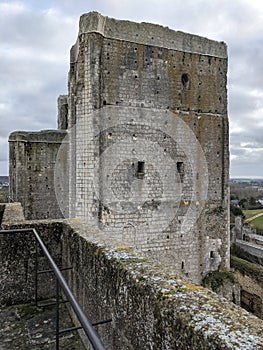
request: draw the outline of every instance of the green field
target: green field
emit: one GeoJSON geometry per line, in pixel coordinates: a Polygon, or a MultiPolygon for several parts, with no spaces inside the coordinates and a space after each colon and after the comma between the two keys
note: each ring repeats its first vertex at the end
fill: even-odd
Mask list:
{"type": "Polygon", "coordinates": [[[263,209],[257,209],[255,210],[243,210],[243,212],[245,216],[246,220],[247,219],[261,213],[263,213],[263,209]]]}
{"type": "Polygon", "coordinates": [[[262,216],[260,217],[259,217],[250,222],[251,226],[256,227],[263,230],[263,216],[262,216]]]}
{"type": "MultiPolygon", "coordinates": [[[[246,219],[248,219],[256,215],[261,213],[263,214],[263,209],[259,209],[255,210],[243,210],[243,212],[245,216],[246,219]]],[[[251,226],[256,227],[260,229],[263,229],[263,215],[259,217],[257,218],[256,218],[250,222],[251,226]]]]}

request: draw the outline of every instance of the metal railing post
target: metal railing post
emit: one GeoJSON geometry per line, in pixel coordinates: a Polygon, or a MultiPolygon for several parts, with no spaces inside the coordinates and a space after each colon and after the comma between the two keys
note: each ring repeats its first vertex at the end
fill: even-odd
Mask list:
{"type": "Polygon", "coordinates": [[[35,239],[35,304],[37,308],[38,305],[38,243],[36,237],[35,239]]]}
{"type": "Polygon", "coordinates": [[[59,350],[59,310],[60,302],[59,304],[60,292],[60,287],[59,282],[57,277],[56,279],[56,350],[59,350]]]}
{"type": "MultiPolygon", "coordinates": [[[[30,233],[33,233],[36,239],[36,241],[40,246],[50,265],[56,277],[57,282],[58,286],[56,303],[60,304],[59,303],[59,292],[61,287],[67,299],[70,303],[81,325],[91,344],[95,350],[106,350],[98,336],[97,332],[93,329],[92,325],[88,319],[77,301],[63,276],[55,262],[49,253],[45,245],[35,229],[33,228],[28,228],[26,229],[18,229],[4,230],[0,230],[0,234],[30,233]]],[[[35,279],[38,285],[37,277],[38,261],[38,249],[36,252],[36,272],[35,279]]],[[[96,324],[101,324],[112,321],[111,318],[110,320],[104,322],[100,322],[96,324]]],[[[36,303],[37,301],[37,288],[35,293],[36,303]]],[[[57,318],[58,325],[59,329],[59,320],[57,318]]],[[[59,316],[59,312],[57,307],[58,316],[59,316]]],[[[76,328],[79,329],[79,327],[76,328]]]]}

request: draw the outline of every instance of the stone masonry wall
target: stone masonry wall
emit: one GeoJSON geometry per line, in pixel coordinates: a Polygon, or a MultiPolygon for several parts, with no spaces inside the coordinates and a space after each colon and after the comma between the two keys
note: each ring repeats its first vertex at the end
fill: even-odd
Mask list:
{"type": "MultiPolygon", "coordinates": [[[[106,349],[110,350],[139,349],[188,350],[220,349],[231,350],[261,350],[263,345],[262,321],[238,307],[206,289],[189,284],[168,269],[154,264],[152,260],[139,255],[125,245],[119,245],[111,239],[102,235],[100,231],[90,230],[75,219],[64,221],[32,221],[16,223],[9,219],[3,223],[5,228],[34,227],[41,235],[53,258],[64,266],[73,266],[72,272],[65,273],[68,282],[84,311],[92,322],[110,319],[113,321],[96,327],[106,349]]],[[[33,260],[34,255],[33,242],[27,241],[28,238],[23,235],[1,239],[1,274],[1,302],[8,303],[32,300],[34,275],[33,260]]],[[[47,274],[40,287],[41,292],[48,292],[47,296],[51,297],[53,280],[46,280],[47,274]]],[[[41,268],[47,268],[43,260],[41,268]]]]}
{"type": "Polygon", "coordinates": [[[58,129],[60,130],[64,130],[68,128],[68,96],[66,95],[60,95],[58,98],[58,119],[57,117],[58,129]]]}
{"type": "MultiPolygon", "coordinates": [[[[11,200],[22,204],[25,216],[28,219],[61,218],[62,214],[57,201],[54,183],[54,172],[58,151],[64,138],[66,135],[66,131],[50,130],[36,132],[26,132],[20,131],[14,132],[9,136],[10,154],[10,194],[11,200]]],[[[63,186],[65,199],[67,202],[67,182],[68,178],[67,167],[67,159],[63,159],[64,166],[61,167],[60,177],[63,179],[63,186]]]]}
{"type": "Polygon", "coordinates": [[[245,251],[254,256],[258,257],[259,259],[263,259],[263,250],[262,246],[261,246],[257,244],[252,242],[248,242],[243,240],[238,240],[237,238],[236,243],[239,247],[240,247],[245,251]]]}
{"type": "Polygon", "coordinates": [[[234,268],[236,278],[240,286],[241,292],[241,306],[247,310],[253,313],[257,316],[263,319],[263,267],[257,264],[254,264],[245,260],[235,257],[231,256],[231,267],[234,268]]]}
{"type": "MultiPolygon", "coordinates": [[[[35,302],[35,263],[36,243],[33,234],[27,233],[19,233],[17,234],[0,234],[0,307],[4,306],[35,302]]],[[[47,246],[52,257],[59,266],[62,266],[61,243],[61,228],[60,223],[49,221],[36,222],[30,221],[19,221],[14,217],[19,209],[17,204],[9,204],[4,216],[2,224],[2,229],[7,229],[11,228],[15,229],[24,228],[36,228],[46,246],[47,246]]],[[[56,294],[56,281],[52,273],[44,274],[38,276],[38,300],[54,298],[56,294]]],[[[39,270],[46,270],[50,268],[49,264],[42,251],[39,248],[38,267],[39,270]]]]}
{"type": "Polygon", "coordinates": [[[226,84],[227,56],[225,44],[151,24],[112,20],[95,12],[81,16],[79,34],[77,42],[71,51],[71,62],[69,78],[69,126],[73,128],[71,132],[70,173],[70,216],[76,216],[100,229],[106,234],[116,234],[119,240],[132,245],[186,275],[195,283],[199,283],[208,271],[229,267],[228,194],[228,129],[226,84]]]}

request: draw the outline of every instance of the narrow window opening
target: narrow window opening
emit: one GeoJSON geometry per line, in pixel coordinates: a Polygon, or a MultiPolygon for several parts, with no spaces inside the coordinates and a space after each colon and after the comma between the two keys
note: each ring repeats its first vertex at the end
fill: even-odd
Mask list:
{"type": "Polygon", "coordinates": [[[144,177],[145,173],[145,162],[143,161],[138,161],[137,168],[137,177],[141,179],[144,177]]]}
{"type": "Polygon", "coordinates": [[[183,73],[185,74],[182,74],[181,80],[183,87],[185,90],[189,89],[189,85],[190,79],[189,75],[187,73],[183,73]]]}
{"type": "Polygon", "coordinates": [[[232,292],[232,301],[235,305],[236,303],[236,297],[234,292],[232,292]]]}
{"type": "Polygon", "coordinates": [[[215,251],[210,251],[210,258],[213,259],[215,258],[215,251]]]}
{"type": "Polygon", "coordinates": [[[179,174],[181,180],[183,180],[184,174],[184,163],[182,162],[177,162],[177,170],[179,174]]]}
{"type": "Polygon", "coordinates": [[[184,270],[185,265],[183,260],[181,264],[181,269],[184,270]]]}

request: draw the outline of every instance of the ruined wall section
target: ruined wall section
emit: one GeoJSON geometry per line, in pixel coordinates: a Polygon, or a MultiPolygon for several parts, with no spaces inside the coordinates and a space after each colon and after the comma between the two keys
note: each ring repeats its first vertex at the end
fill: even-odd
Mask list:
{"type": "Polygon", "coordinates": [[[68,129],[68,96],[66,95],[60,95],[58,98],[57,104],[58,106],[58,119],[57,117],[58,129],[60,130],[64,130],[68,129]]]}
{"type": "Polygon", "coordinates": [[[241,298],[240,302],[241,306],[250,312],[263,319],[263,279],[262,281],[263,273],[263,267],[257,264],[252,263],[234,256],[231,256],[231,267],[234,269],[236,278],[240,286],[241,294],[241,298]]]}
{"type": "MultiPolygon", "coordinates": [[[[193,35],[173,31],[168,28],[146,23],[139,24],[126,21],[118,21],[104,17],[95,12],[81,17],[78,41],[71,51],[71,68],[69,81],[70,117],[70,124],[76,126],[75,142],[72,143],[72,160],[76,154],[71,173],[72,216],[78,216],[90,223],[95,221],[103,230],[108,226],[112,233],[122,225],[124,234],[118,238],[129,242],[129,238],[137,243],[138,249],[155,254],[159,251],[163,251],[158,258],[180,270],[198,283],[207,271],[229,266],[228,209],[228,130],[226,80],[227,66],[226,45],[193,35]],[[183,236],[179,235],[181,222],[190,205],[182,201],[179,211],[168,231],[159,230],[157,218],[154,230],[137,230],[138,219],[136,215],[116,215],[103,206],[106,193],[94,191],[94,180],[103,178],[116,158],[116,151],[109,155],[108,163],[102,163],[98,177],[94,178],[94,170],[103,152],[113,143],[121,140],[123,146],[119,151],[127,154],[127,159],[132,159],[130,145],[131,140],[143,142],[146,150],[149,141],[157,140],[156,128],[159,123],[150,125],[146,113],[152,109],[170,112],[184,121],[195,134],[201,145],[207,161],[209,177],[207,202],[203,213],[191,233],[183,236]],[[116,124],[113,109],[117,114],[124,112],[119,119],[122,124],[118,128],[103,134],[96,140],[98,125],[116,124]],[[141,125],[141,129],[134,129],[133,124],[141,125]],[[99,109],[102,113],[94,114],[99,109]]],[[[184,163],[184,192],[182,200],[192,198],[192,192],[197,191],[204,180],[204,168],[194,174],[197,178],[187,181],[191,166],[175,151],[178,163],[184,163]]],[[[123,163],[120,172],[125,173],[132,164],[136,166],[143,156],[143,147],[141,154],[134,155],[130,164],[123,163]]],[[[173,142],[166,141],[161,145],[170,155],[174,147],[173,142]]],[[[192,151],[197,157],[193,168],[198,169],[199,161],[197,149],[193,146],[192,151]]],[[[160,183],[155,183],[154,195],[156,199],[161,190],[160,183]]],[[[123,192],[123,179],[116,184],[121,197],[123,192]]],[[[187,147],[182,135],[175,140],[183,147],[187,147]]],[[[145,211],[141,217],[142,222],[150,219],[145,211]]],[[[146,163],[144,170],[150,174],[146,163]]],[[[102,183],[96,187],[104,188],[102,183]]],[[[176,176],[180,176],[178,168],[176,176]]],[[[166,125],[168,130],[172,125],[166,125]]],[[[149,211],[156,211],[154,207],[149,211]]]]}
{"type": "Polygon", "coordinates": [[[98,33],[105,37],[131,42],[135,42],[147,45],[161,46],[177,50],[194,53],[200,53],[206,55],[214,56],[223,58],[227,58],[226,48],[226,44],[223,42],[220,43],[200,36],[179,31],[175,31],[167,27],[164,27],[160,25],[144,22],[140,23],[106,17],[97,12],[90,12],[81,16],[79,27],[79,34],[92,33],[98,33]]]}
{"type": "MultiPolygon", "coordinates": [[[[10,194],[12,201],[18,202],[22,203],[25,217],[27,219],[62,218],[62,215],[57,200],[54,185],[54,169],[58,150],[63,140],[66,135],[66,131],[50,130],[37,132],[29,132],[17,131],[12,133],[9,138],[10,160],[10,194]]],[[[66,180],[63,187],[66,196],[66,183],[68,176],[66,172],[59,175],[66,180]]]]}

